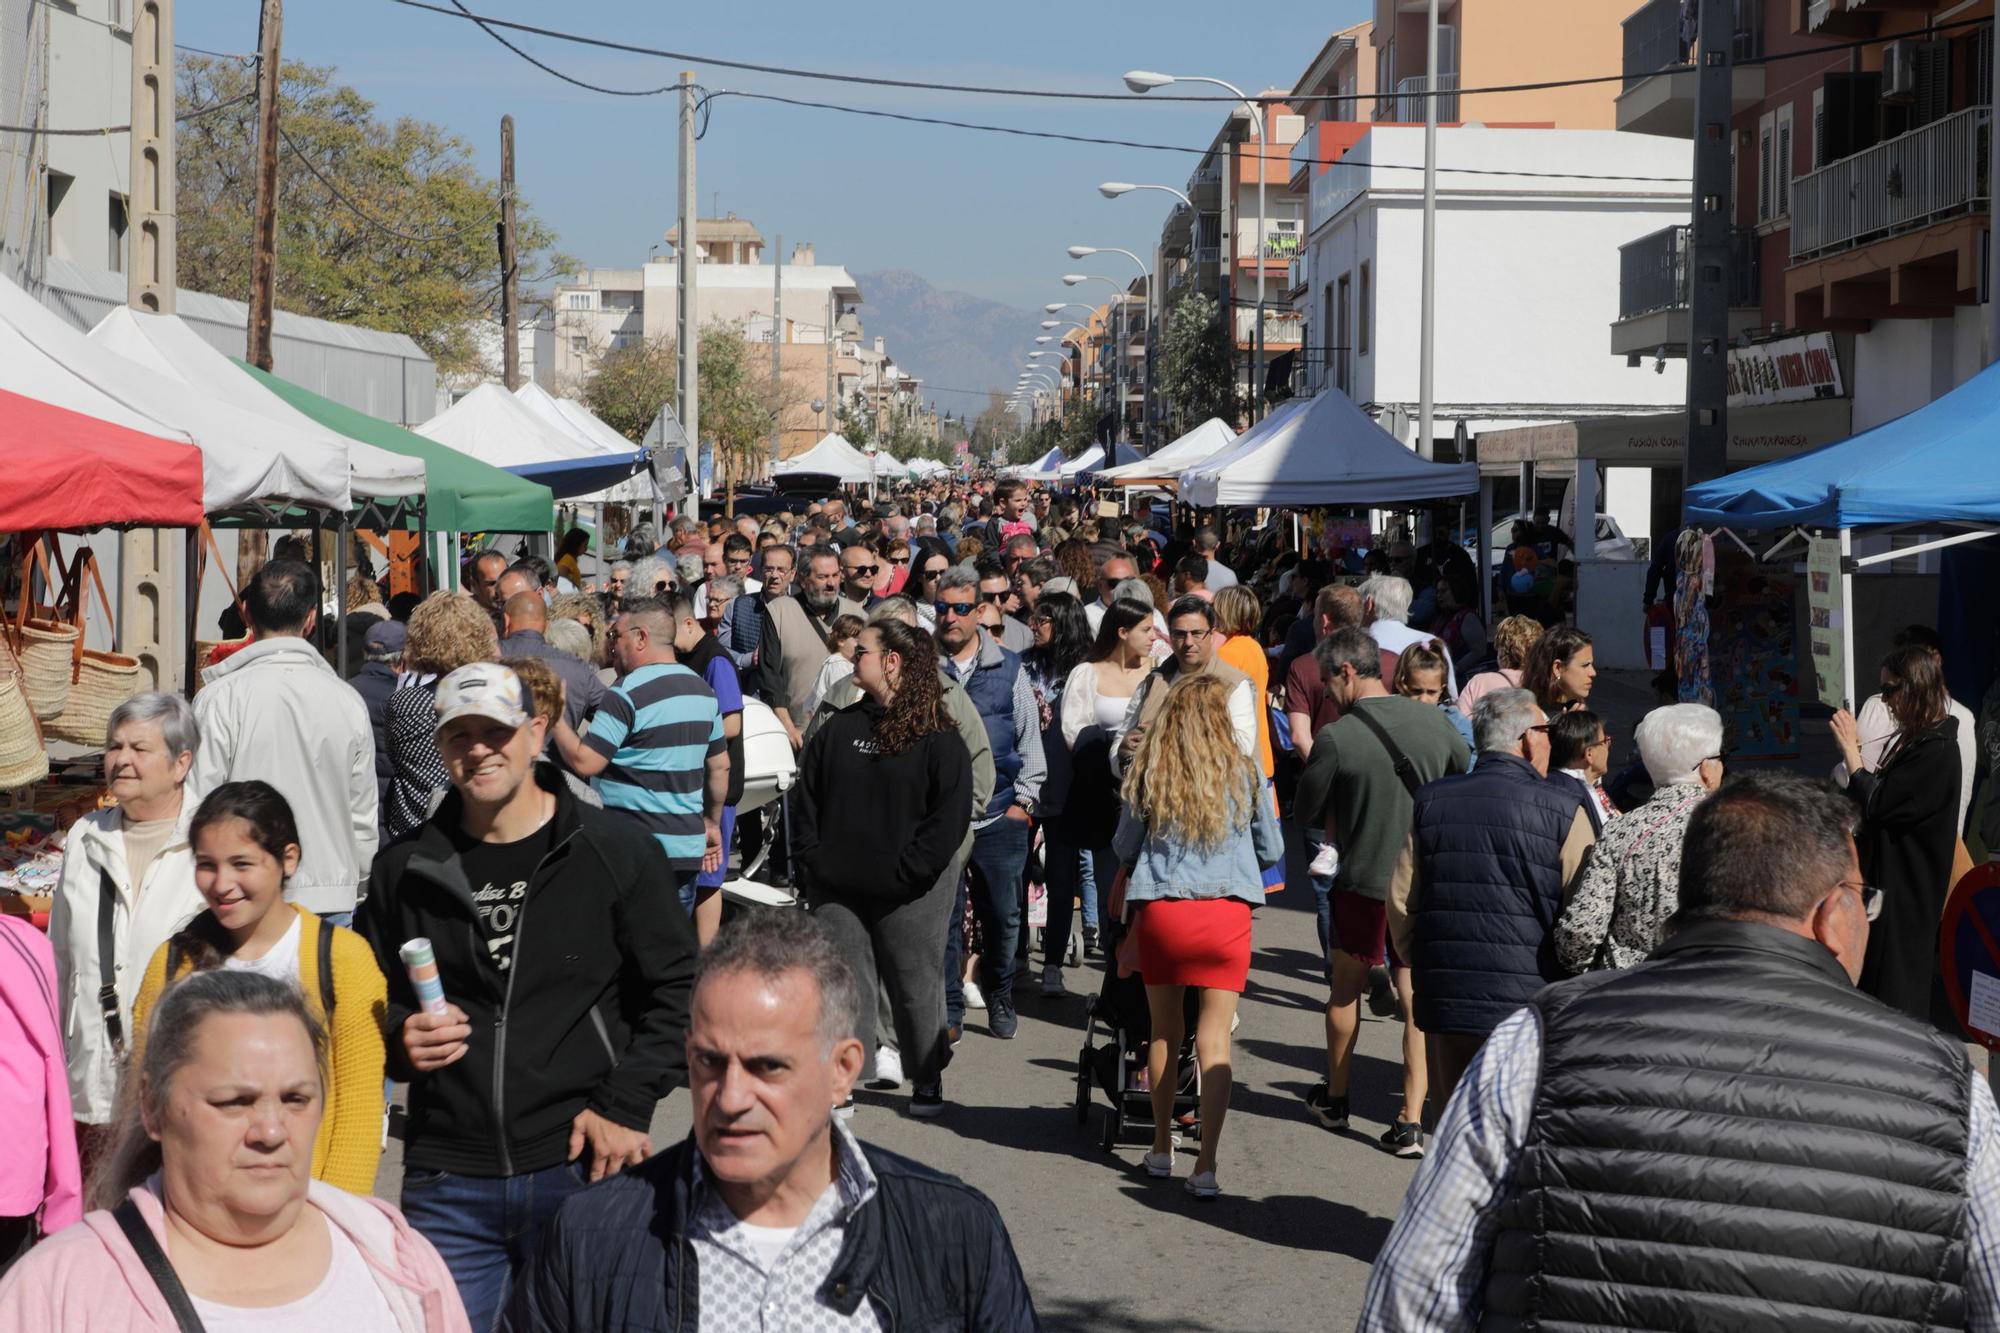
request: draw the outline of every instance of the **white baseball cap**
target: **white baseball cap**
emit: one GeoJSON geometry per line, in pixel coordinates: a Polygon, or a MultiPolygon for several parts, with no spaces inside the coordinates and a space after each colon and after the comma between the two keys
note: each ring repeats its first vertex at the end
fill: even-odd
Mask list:
{"type": "Polygon", "coordinates": [[[456,718],[472,715],[480,716],[517,728],[531,722],[533,714],[528,705],[528,693],[518,675],[511,668],[499,663],[479,661],[459,668],[440,680],[435,698],[437,725],[440,729],[456,718]]]}

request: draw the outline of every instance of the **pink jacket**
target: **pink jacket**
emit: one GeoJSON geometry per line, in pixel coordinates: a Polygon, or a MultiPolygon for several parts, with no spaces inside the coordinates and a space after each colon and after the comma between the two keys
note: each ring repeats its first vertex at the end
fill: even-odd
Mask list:
{"type": "MultiPolygon", "coordinates": [[[[78,1224],[40,1244],[19,1261],[0,1284],[0,1333],[40,1333],[61,1329],[88,1329],[93,1333],[173,1333],[177,1326],[161,1294],[109,1211],[93,1211],[78,1224]]],[[[470,1333],[469,1321],[450,1274],[433,1246],[408,1224],[397,1209],[379,1199],[357,1197],[317,1180],[309,1184],[308,1200],[357,1245],[395,1315],[399,1333],[470,1333]]],[[[130,1194],[165,1249],[164,1216],[155,1179],[130,1194]]]]}
{"type": "Polygon", "coordinates": [[[23,920],[0,915],[0,1125],[5,1127],[8,1147],[0,1156],[0,1216],[18,1217],[40,1214],[43,1234],[52,1234],[76,1222],[81,1215],[80,1167],[60,1028],[54,951],[45,935],[23,920]]]}

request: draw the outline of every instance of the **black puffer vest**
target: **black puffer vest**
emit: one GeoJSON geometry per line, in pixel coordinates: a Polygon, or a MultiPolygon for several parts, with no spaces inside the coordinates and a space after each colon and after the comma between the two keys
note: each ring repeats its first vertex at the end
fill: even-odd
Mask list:
{"type": "Polygon", "coordinates": [[[1525,758],[1498,752],[1481,752],[1476,770],[1426,784],[1417,794],[1413,821],[1419,881],[1413,896],[1412,958],[1415,1018],[1425,1032],[1485,1035],[1563,973],[1555,957],[1552,933],[1562,905],[1562,851],[1583,801],[1576,786],[1548,783],[1525,758]]]}
{"type": "Polygon", "coordinates": [[[1484,1299],[1483,1329],[1812,1330],[1963,1329],[1970,1064],[1957,1044],[1854,989],[1830,953],[1816,942],[1762,924],[1714,921],[1679,930],[1645,965],[1561,982],[1535,998],[1544,1033],[1541,1077],[1529,1134],[1500,1218],[1484,1299]]]}

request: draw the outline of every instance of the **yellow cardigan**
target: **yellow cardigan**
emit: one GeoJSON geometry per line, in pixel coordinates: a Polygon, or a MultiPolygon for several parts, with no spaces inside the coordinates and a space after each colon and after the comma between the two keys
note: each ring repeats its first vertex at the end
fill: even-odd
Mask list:
{"type": "MultiPolygon", "coordinates": [[[[386,983],[369,946],[355,932],[335,926],[331,950],[335,1011],[328,1031],[328,1066],[323,1113],[313,1150],[313,1177],[363,1197],[373,1192],[381,1148],[385,1054],[380,1022],[386,1007],[386,983]]],[[[322,1022],[317,943],[318,916],[294,906],[300,917],[299,962],[300,987],[308,1009],[322,1022]]],[[[140,1059],[151,1009],[167,984],[166,968],[169,945],[162,944],[151,958],[134,1005],[134,1064],[140,1059]]],[[[181,974],[191,969],[183,956],[181,974]]]]}

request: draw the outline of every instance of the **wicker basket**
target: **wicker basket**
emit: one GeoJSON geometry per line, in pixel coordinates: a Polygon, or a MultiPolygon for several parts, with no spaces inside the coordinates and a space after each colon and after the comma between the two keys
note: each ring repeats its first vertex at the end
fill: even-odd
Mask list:
{"type": "Polygon", "coordinates": [[[8,664],[0,664],[0,790],[11,790],[40,781],[49,774],[49,765],[36,720],[22,688],[22,678],[8,664]]]}
{"type": "Polygon", "coordinates": [[[58,619],[28,618],[19,627],[18,646],[23,672],[22,684],[26,698],[38,718],[46,720],[60,714],[66,706],[70,687],[75,644],[79,634],[78,626],[58,619]]]}
{"type": "Polygon", "coordinates": [[[47,724],[47,734],[82,745],[97,746],[105,744],[108,721],[117,707],[138,693],[146,677],[137,659],[125,655],[85,648],[70,690],[67,708],[47,724]]]}
{"type": "Polygon", "coordinates": [[[202,674],[215,662],[215,654],[220,650],[234,650],[246,645],[251,641],[248,635],[238,639],[222,640],[196,639],[193,673],[194,689],[197,693],[206,685],[202,674]]]}

